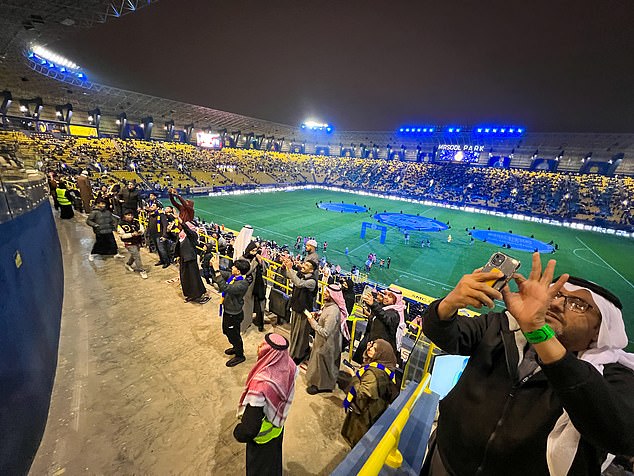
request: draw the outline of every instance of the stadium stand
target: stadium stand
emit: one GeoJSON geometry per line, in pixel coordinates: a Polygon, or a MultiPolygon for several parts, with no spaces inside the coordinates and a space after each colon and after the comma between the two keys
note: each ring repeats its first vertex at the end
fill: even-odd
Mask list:
{"type": "Polygon", "coordinates": [[[532,171],[516,168],[508,169],[457,164],[440,164],[340,157],[331,157],[231,148],[215,151],[199,148],[192,145],[155,141],[127,140],[107,138],[93,139],[9,131],[0,133],[0,141],[4,147],[15,150],[22,160],[33,161],[43,170],[74,176],[87,169],[102,183],[110,185],[117,181],[136,181],[146,190],[164,191],[171,187],[186,191],[198,186],[251,188],[263,185],[303,185],[307,184],[342,187],[351,190],[368,191],[421,200],[429,200],[452,205],[465,206],[572,221],[616,229],[631,230],[633,225],[631,204],[634,199],[634,178],[627,176],[608,176],[567,172],[532,171]]]}

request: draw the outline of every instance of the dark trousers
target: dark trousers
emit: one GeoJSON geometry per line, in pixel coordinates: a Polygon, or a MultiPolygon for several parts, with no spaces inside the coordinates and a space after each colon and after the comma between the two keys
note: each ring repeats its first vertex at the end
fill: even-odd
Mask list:
{"type": "Polygon", "coordinates": [[[264,320],[263,301],[258,300],[258,298],[254,296],[254,311],[256,315],[255,316],[253,320],[253,323],[259,328],[261,328],[264,324],[264,320]]]}
{"type": "Polygon", "coordinates": [[[169,255],[168,245],[167,240],[161,240],[159,235],[150,236],[150,239],[153,244],[159,256],[161,263],[166,264],[170,264],[171,262],[169,255]]]}
{"type": "Polygon", "coordinates": [[[235,351],[235,356],[240,357],[244,357],[243,343],[240,332],[240,326],[244,316],[243,312],[234,315],[223,312],[222,323],[222,329],[223,333],[227,338],[229,342],[233,347],[235,351]]]}
{"type": "Polygon", "coordinates": [[[264,444],[260,444],[253,442],[248,442],[246,452],[246,476],[281,476],[283,473],[282,450],[283,444],[283,432],[278,437],[264,444]]]}

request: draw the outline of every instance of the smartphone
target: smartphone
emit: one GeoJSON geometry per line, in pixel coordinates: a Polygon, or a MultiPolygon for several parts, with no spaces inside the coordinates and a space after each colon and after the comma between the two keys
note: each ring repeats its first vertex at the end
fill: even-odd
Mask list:
{"type": "Polygon", "coordinates": [[[374,290],[374,288],[368,285],[366,285],[363,290],[361,297],[362,299],[372,294],[374,290]]]}
{"type": "Polygon", "coordinates": [[[343,364],[353,370],[357,370],[347,359],[343,359],[343,364]]]}
{"type": "Polygon", "coordinates": [[[309,318],[313,317],[311,313],[311,312],[306,309],[305,308],[304,313],[307,318],[309,318]]]}
{"type": "Polygon", "coordinates": [[[519,269],[521,264],[520,261],[504,253],[499,252],[495,252],[483,268],[481,272],[498,271],[504,272],[504,276],[496,280],[492,280],[486,283],[499,291],[505,286],[512,277],[515,272],[519,269]]]}

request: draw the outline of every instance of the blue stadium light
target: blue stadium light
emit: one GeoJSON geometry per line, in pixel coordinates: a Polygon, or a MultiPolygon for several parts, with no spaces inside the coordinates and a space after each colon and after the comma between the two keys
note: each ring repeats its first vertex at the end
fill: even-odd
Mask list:
{"type": "Polygon", "coordinates": [[[521,134],[523,133],[523,129],[519,128],[517,129],[517,133],[521,134]]]}
{"type": "Polygon", "coordinates": [[[497,133],[497,128],[495,128],[493,129],[492,130],[493,133],[497,133]]]}
{"type": "Polygon", "coordinates": [[[457,128],[456,131],[458,133],[462,132],[461,131],[461,128],[457,128]]]}
{"type": "Polygon", "coordinates": [[[506,129],[504,128],[500,129],[501,134],[502,133],[505,133],[506,129]]]}
{"type": "Polygon", "coordinates": [[[509,133],[513,134],[514,132],[514,128],[510,128],[509,131],[509,133]]]}
{"type": "Polygon", "coordinates": [[[304,130],[318,131],[330,133],[334,130],[333,126],[329,124],[313,120],[308,120],[301,123],[300,128],[304,130]]]}
{"type": "Polygon", "coordinates": [[[400,128],[399,130],[400,132],[404,132],[404,128],[400,128]]]}
{"type": "Polygon", "coordinates": [[[423,132],[427,132],[427,128],[425,128],[424,127],[423,132]]]}
{"type": "Polygon", "coordinates": [[[449,127],[448,132],[453,133],[454,132],[454,128],[450,128],[449,127]]]}
{"type": "Polygon", "coordinates": [[[478,128],[477,131],[478,133],[482,133],[483,129],[482,128],[478,128]]]}
{"type": "Polygon", "coordinates": [[[405,130],[406,132],[410,132],[410,128],[406,128],[405,130]]]}
{"type": "Polygon", "coordinates": [[[485,133],[489,133],[490,131],[490,129],[489,128],[485,128],[485,133]]]}
{"type": "Polygon", "coordinates": [[[421,132],[422,130],[422,128],[418,128],[417,131],[417,132],[421,132]]]}
{"type": "Polygon", "coordinates": [[[430,132],[434,132],[434,128],[430,128],[429,131],[430,132]]]}

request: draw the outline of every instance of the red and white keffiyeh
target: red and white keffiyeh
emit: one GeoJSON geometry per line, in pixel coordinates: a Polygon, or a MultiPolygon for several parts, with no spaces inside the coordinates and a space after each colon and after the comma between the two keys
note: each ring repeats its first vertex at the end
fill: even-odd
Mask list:
{"type": "Polygon", "coordinates": [[[328,290],[331,297],[332,301],[336,304],[340,311],[340,317],[341,331],[343,336],[348,340],[350,340],[350,335],[348,327],[346,322],[348,317],[348,314],[344,298],[340,284],[328,284],[328,290]]]}
{"type": "Polygon", "coordinates": [[[289,343],[284,337],[278,334],[269,333],[265,336],[265,340],[258,349],[258,358],[255,365],[248,375],[243,393],[240,398],[238,410],[238,416],[243,414],[247,405],[262,407],[267,420],[275,426],[281,428],[284,424],[294,397],[295,379],[298,373],[298,368],[290,356],[288,350],[289,343]]]}

